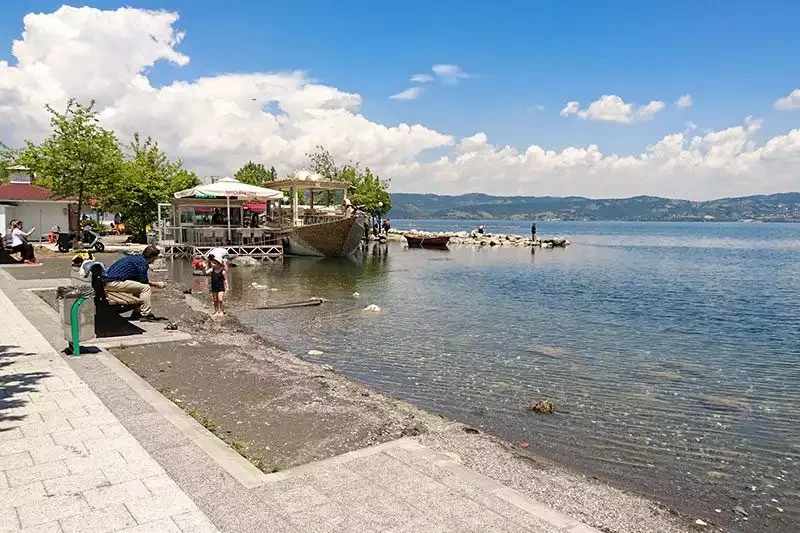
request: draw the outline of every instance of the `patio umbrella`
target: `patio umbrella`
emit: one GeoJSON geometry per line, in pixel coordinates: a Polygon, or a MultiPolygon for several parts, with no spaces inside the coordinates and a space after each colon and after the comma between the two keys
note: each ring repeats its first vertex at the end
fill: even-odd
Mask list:
{"type": "Polygon", "coordinates": [[[241,198],[246,198],[256,200],[269,200],[283,198],[283,193],[273,189],[242,183],[235,179],[230,177],[225,177],[213,183],[200,185],[186,190],[179,191],[174,194],[175,198],[187,198],[191,197],[200,198],[227,198],[228,239],[231,240],[230,211],[230,200],[232,197],[241,198]]]}

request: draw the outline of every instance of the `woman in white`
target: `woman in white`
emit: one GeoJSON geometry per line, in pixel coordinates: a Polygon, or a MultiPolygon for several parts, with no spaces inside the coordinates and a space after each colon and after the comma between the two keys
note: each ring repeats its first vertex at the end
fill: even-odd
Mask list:
{"type": "Polygon", "coordinates": [[[23,220],[17,220],[13,223],[12,232],[12,238],[11,247],[14,252],[20,253],[24,262],[28,264],[36,263],[36,261],[32,245],[27,242],[27,238],[36,230],[33,228],[27,232],[22,231],[23,224],[23,220]]]}

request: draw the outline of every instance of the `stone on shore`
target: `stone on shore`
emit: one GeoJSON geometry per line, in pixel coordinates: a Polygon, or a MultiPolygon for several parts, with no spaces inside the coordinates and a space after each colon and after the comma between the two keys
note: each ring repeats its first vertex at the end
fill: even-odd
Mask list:
{"type": "Polygon", "coordinates": [[[390,229],[386,240],[405,243],[404,234],[410,233],[427,237],[450,237],[449,244],[461,246],[488,246],[492,247],[500,246],[535,247],[549,248],[570,246],[570,241],[564,237],[531,239],[520,235],[512,234],[495,234],[460,231],[456,232],[431,232],[414,229],[407,230],[390,229]]]}
{"type": "Polygon", "coordinates": [[[380,307],[374,304],[370,304],[370,305],[364,308],[363,311],[372,312],[378,312],[382,311],[380,307]]]}

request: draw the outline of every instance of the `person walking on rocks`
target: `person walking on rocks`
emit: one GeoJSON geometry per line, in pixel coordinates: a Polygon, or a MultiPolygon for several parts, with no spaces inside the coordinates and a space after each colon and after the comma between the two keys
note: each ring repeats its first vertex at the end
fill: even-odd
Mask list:
{"type": "Polygon", "coordinates": [[[141,255],[128,255],[113,263],[107,272],[107,279],[106,286],[109,290],[133,294],[142,300],[140,321],[153,321],[158,320],[152,312],[151,302],[152,292],[151,287],[164,288],[166,283],[160,282],[150,282],[148,275],[149,265],[155,262],[160,253],[157,247],[147,246],[141,255]]]}
{"type": "Polygon", "coordinates": [[[531,240],[534,241],[536,240],[536,226],[535,222],[533,222],[531,228],[531,240]]]}

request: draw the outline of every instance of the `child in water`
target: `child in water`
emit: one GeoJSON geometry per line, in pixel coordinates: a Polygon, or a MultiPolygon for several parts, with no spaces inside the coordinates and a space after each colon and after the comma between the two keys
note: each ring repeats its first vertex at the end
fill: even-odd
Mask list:
{"type": "Polygon", "coordinates": [[[210,287],[214,304],[214,316],[224,316],[224,297],[225,293],[228,289],[228,282],[226,270],[221,262],[216,259],[214,255],[208,255],[208,261],[209,265],[206,272],[210,275],[210,287]]]}

